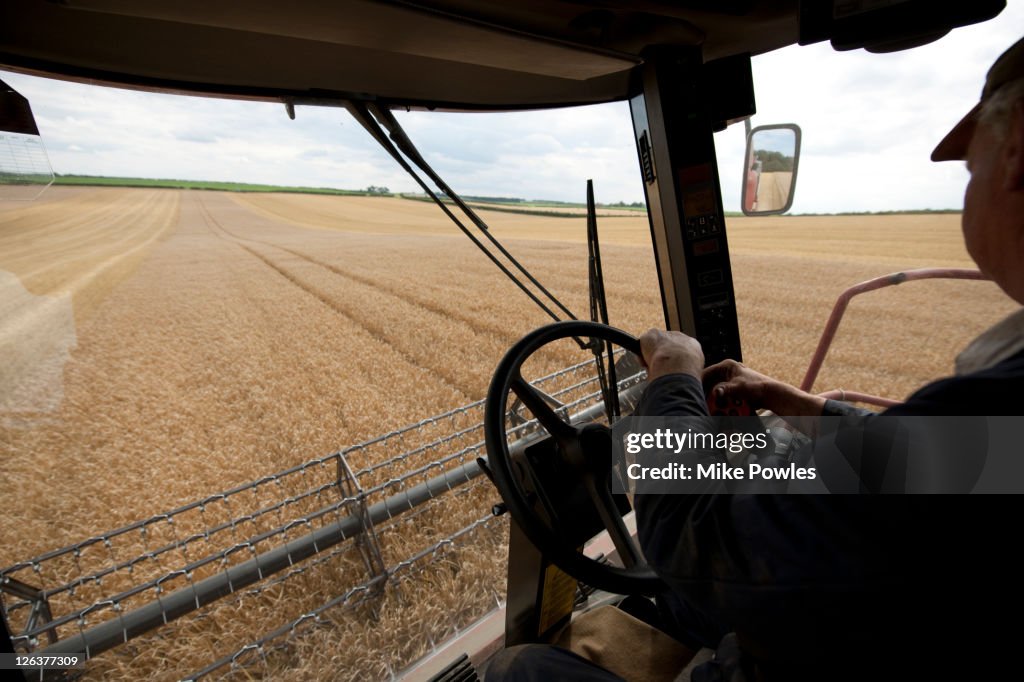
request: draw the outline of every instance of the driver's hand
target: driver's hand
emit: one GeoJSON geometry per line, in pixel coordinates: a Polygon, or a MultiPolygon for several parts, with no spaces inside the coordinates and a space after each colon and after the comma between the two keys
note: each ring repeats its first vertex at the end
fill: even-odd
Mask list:
{"type": "Polygon", "coordinates": [[[726,360],[704,369],[701,379],[708,403],[719,409],[725,409],[732,405],[745,403],[753,409],[767,408],[773,409],[771,405],[781,383],[765,375],[761,374],[734,360],[726,360]]]}
{"type": "Polygon", "coordinates": [[[642,359],[648,370],[648,380],[652,381],[661,376],[678,373],[688,374],[700,380],[704,364],[704,355],[699,342],[695,339],[680,332],[650,329],[640,337],[642,359]]]}
{"type": "Polygon", "coordinates": [[[790,385],[757,372],[734,360],[726,360],[704,369],[701,379],[709,404],[721,409],[744,402],[753,409],[768,409],[780,416],[811,417],[821,414],[826,399],[810,394],[790,385]]]}

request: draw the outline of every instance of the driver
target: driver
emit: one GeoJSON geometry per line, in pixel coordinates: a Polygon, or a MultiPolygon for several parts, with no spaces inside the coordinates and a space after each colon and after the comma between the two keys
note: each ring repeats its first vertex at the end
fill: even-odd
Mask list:
{"type": "MultiPolygon", "coordinates": [[[[1022,590],[1016,566],[1017,524],[1024,509],[1016,496],[864,495],[637,495],[635,504],[641,545],[647,559],[680,600],[674,611],[673,633],[689,644],[719,648],[715,659],[694,671],[694,680],[882,679],[942,677],[983,678],[987,671],[1020,667],[1016,636],[1022,590]]],[[[1024,313],[1022,309],[980,336],[957,359],[957,375],[928,384],[899,405],[877,416],[800,390],[730,360],[706,368],[699,342],[681,333],[650,330],[640,338],[650,382],[634,414],[646,416],[707,415],[707,399],[722,407],[737,400],[793,418],[853,414],[865,438],[883,427],[887,415],[1020,415],[1024,400],[1024,313]]],[[[932,161],[965,160],[970,174],[961,222],[967,250],[982,272],[1015,301],[1024,305],[1024,43],[1021,39],[1003,54],[989,70],[980,101],[933,150],[932,161]]],[[[488,679],[620,679],[564,651],[534,645],[504,653],[488,679]]]]}

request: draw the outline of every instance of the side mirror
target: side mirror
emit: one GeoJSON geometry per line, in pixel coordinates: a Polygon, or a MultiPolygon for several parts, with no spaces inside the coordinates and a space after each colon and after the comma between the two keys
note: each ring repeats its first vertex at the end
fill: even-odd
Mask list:
{"type": "Polygon", "coordinates": [[[29,200],[37,198],[54,180],[54,174],[27,99],[0,80],[0,199],[14,199],[29,200]]]}
{"type": "Polygon", "coordinates": [[[744,214],[750,216],[781,214],[789,210],[794,199],[801,142],[801,129],[795,124],[757,126],[748,133],[745,157],[746,161],[741,195],[741,206],[744,214]]]}

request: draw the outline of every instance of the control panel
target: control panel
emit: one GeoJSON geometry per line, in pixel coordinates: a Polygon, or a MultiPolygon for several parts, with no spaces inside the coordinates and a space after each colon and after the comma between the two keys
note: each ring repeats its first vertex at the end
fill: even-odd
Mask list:
{"type": "Polygon", "coordinates": [[[721,200],[713,133],[729,122],[754,112],[749,55],[703,64],[700,47],[655,49],[644,55],[646,61],[637,74],[630,105],[638,156],[645,187],[653,243],[667,327],[693,335],[701,342],[707,364],[727,359],[742,360],[725,219],[721,200]]]}
{"type": "Polygon", "coordinates": [[[679,170],[678,175],[682,209],[682,226],[688,284],[694,321],[695,336],[701,341],[706,360],[710,364],[727,358],[740,359],[740,353],[729,257],[726,239],[724,218],[720,213],[713,167],[702,165],[679,170]]]}

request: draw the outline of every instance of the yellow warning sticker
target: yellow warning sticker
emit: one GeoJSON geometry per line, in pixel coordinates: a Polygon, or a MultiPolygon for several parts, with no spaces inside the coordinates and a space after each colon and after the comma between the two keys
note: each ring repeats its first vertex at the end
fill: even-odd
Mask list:
{"type": "Polygon", "coordinates": [[[577,589],[577,581],[553,564],[547,566],[545,572],[541,608],[539,616],[538,635],[542,635],[566,617],[572,613],[577,589]]]}

